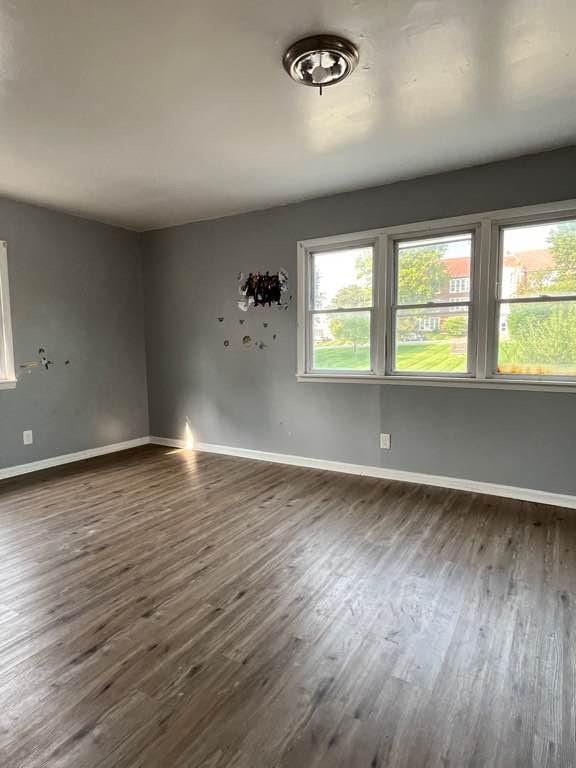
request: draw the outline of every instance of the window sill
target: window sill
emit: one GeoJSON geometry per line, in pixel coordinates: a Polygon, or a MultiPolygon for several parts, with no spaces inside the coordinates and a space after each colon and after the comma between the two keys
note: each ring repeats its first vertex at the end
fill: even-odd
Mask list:
{"type": "Polygon", "coordinates": [[[399,385],[434,387],[452,387],[509,390],[558,392],[565,393],[576,393],[576,383],[547,381],[508,379],[477,379],[466,377],[441,378],[437,377],[387,376],[380,376],[373,374],[351,374],[308,373],[295,375],[298,382],[321,383],[354,383],[388,385],[386,384],[399,385]]]}
{"type": "Polygon", "coordinates": [[[17,380],[0,380],[0,390],[9,389],[15,389],[17,384],[17,380]]]}

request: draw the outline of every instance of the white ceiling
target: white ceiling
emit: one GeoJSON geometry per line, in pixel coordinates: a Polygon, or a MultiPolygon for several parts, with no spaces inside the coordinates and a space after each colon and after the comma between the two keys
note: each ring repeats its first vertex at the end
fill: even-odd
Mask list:
{"type": "Polygon", "coordinates": [[[41,203],[136,229],[148,229],[275,205],[573,142],[576,132],[576,2],[569,0],[209,0],[0,0],[0,194],[41,203]],[[300,36],[321,31],[344,34],[360,46],[360,66],[350,79],[319,96],[315,90],[292,83],[281,67],[284,48],[300,36]]]}

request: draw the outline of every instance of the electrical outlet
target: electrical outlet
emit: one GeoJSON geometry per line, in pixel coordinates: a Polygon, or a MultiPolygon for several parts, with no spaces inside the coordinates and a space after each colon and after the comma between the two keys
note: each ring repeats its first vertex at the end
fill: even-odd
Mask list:
{"type": "Polygon", "coordinates": [[[33,444],[33,431],[31,430],[25,430],[23,433],[23,441],[24,445],[29,445],[33,444]]]}
{"type": "Polygon", "coordinates": [[[380,436],[380,448],[386,450],[390,450],[391,446],[391,435],[386,433],[381,433],[380,436]]]}

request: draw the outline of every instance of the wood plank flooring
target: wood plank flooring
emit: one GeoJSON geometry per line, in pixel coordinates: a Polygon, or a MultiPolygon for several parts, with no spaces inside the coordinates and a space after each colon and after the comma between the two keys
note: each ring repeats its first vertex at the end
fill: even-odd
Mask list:
{"type": "Polygon", "coordinates": [[[0,766],[7,768],[413,768],[576,766],[576,515],[574,511],[412,485],[148,446],[138,450],[0,483],[0,766]]]}

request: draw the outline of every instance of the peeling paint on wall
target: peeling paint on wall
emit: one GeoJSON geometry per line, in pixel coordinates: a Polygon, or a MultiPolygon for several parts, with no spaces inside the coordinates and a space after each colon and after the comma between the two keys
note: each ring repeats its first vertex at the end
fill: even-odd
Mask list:
{"type": "Polygon", "coordinates": [[[47,354],[45,349],[41,347],[38,351],[40,358],[41,365],[47,370],[53,365],[53,361],[48,358],[47,354]]]}
{"type": "MultiPolygon", "coordinates": [[[[287,310],[289,302],[292,301],[292,295],[287,296],[288,280],[287,270],[281,269],[276,272],[267,271],[261,272],[237,272],[238,290],[242,298],[237,301],[237,307],[244,313],[254,310],[274,309],[287,310]]],[[[255,336],[248,334],[244,329],[244,335],[238,337],[238,344],[245,349],[256,349],[262,351],[269,347],[270,340],[274,341],[278,340],[278,334],[271,325],[270,320],[263,320],[259,326],[266,331],[263,338],[257,338],[260,334],[255,330],[255,336]]],[[[237,318],[239,326],[249,325],[250,314],[237,318]]],[[[234,339],[229,336],[221,341],[226,349],[234,345],[234,339]]],[[[222,315],[217,317],[217,321],[228,326],[233,320],[222,315]]]]}
{"type": "MultiPolygon", "coordinates": [[[[19,365],[22,374],[25,373],[31,374],[34,369],[42,368],[48,372],[54,365],[54,361],[49,356],[45,347],[38,347],[38,359],[36,360],[24,362],[19,365]]],[[[70,361],[68,358],[64,363],[65,366],[70,366],[70,361]]]]}

